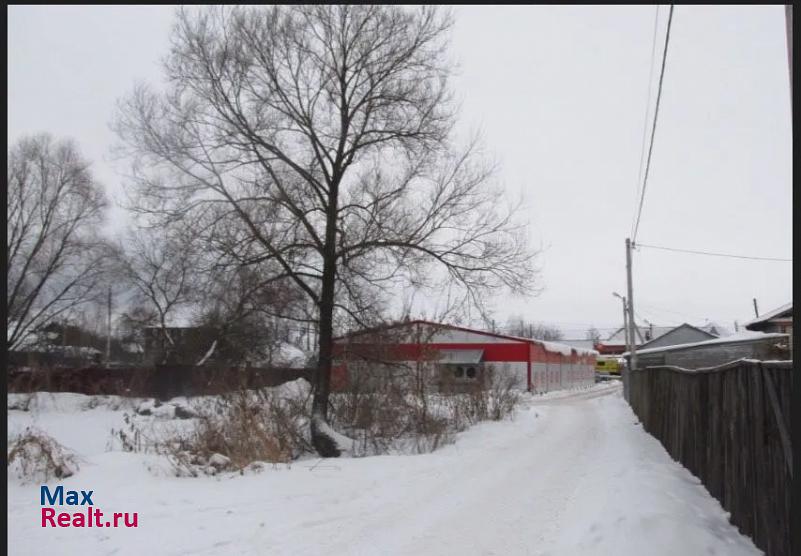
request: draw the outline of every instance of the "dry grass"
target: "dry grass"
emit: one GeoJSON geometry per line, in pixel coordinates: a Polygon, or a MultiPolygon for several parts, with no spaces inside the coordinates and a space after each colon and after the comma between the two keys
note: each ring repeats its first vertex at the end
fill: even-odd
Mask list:
{"type": "Polygon", "coordinates": [[[519,393],[513,379],[487,367],[481,381],[461,386],[457,391],[444,384],[444,393],[430,393],[426,380],[406,377],[396,381],[384,381],[378,389],[372,384],[353,382],[348,391],[332,395],[330,416],[333,426],[358,442],[358,455],[384,454],[392,451],[424,453],[432,451],[453,441],[456,433],[481,421],[503,419],[511,415],[519,401],[519,393]]]}
{"type": "MultiPolygon", "coordinates": [[[[241,389],[232,393],[208,397],[194,404],[191,418],[184,421],[174,430],[143,434],[139,420],[126,419],[126,427],[113,433],[125,451],[153,451],[167,456],[178,476],[196,476],[227,471],[243,471],[255,464],[287,464],[303,455],[314,453],[310,438],[309,421],[311,401],[307,385],[302,391],[290,388],[241,389]]],[[[519,395],[513,381],[496,377],[489,368],[483,379],[456,393],[427,392],[424,381],[417,381],[410,389],[408,380],[384,381],[377,388],[375,384],[352,384],[348,391],[333,393],[330,398],[329,421],[334,429],[355,441],[352,455],[361,456],[391,453],[428,453],[452,442],[457,433],[480,421],[504,419],[514,411],[519,395]]]]}
{"type": "Polygon", "coordinates": [[[77,459],[72,453],[54,439],[42,432],[31,428],[26,428],[24,432],[17,437],[11,442],[7,460],[9,471],[24,481],[39,482],[48,480],[52,477],[62,479],[73,475],[78,469],[77,459]]]}
{"type": "Polygon", "coordinates": [[[237,470],[241,471],[254,462],[289,463],[300,455],[312,451],[309,435],[307,400],[293,397],[283,397],[269,389],[252,391],[242,390],[217,397],[212,404],[196,408],[197,415],[188,429],[159,443],[159,451],[168,456],[178,475],[214,474],[223,471],[237,470]]]}

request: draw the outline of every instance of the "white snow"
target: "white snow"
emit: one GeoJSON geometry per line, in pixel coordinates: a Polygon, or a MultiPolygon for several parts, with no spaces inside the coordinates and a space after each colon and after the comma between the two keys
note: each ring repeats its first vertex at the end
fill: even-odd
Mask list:
{"type": "Polygon", "coordinates": [[[84,458],[77,474],[60,482],[67,489],[94,490],[93,503],[104,512],[139,512],[139,529],[43,529],[40,524],[39,485],[23,485],[9,478],[8,509],[9,546],[11,554],[73,554],[240,555],[395,554],[599,555],[760,554],[751,541],[728,523],[726,513],[689,472],[670,458],[658,441],[646,433],[620,395],[620,385],[601,385],[579,392],[560,392],[545,396],[529,396],[513,420],[480,424],[459,435],[455,443],[427,455],[301,460],[289,466],[265,466],[261,472],[225,473],[212,477],[177,478],[167,475],[161,456],[106,450],[107,429],[121,427],[124,408],[110,397],[91,410],[88,397],[65,394],[38,396],[30,411],[9,410],[9,435],[33,422],[84,458]]]}
{"type": "Polygon", "coordinates": [[[280,342],[272,353],[272,364],[276,366],[283,366],[291,368],[301,368],[305,367],[306,360],[308,359],[308,355],[302,350],[293,344],[286,342],[280,342]]]}
{"type": "Polygon", "coordinates": [[[541,345],[547,350],[552,352],[559,353],[566,356],[570,356],[572,353],[572,348],[569,346],[552,342],[544,341],[536,341],[541,345]]]}

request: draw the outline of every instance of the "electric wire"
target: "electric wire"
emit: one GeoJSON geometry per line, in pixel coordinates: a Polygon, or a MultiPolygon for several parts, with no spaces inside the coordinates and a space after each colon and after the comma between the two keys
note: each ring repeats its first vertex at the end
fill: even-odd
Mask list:
{"type": "Polygon", "coordinates": [[[636,238],[640,222],[650,168],[660,104],[669,42],[674,7],[671,3],[669,14],[665,39],[665,43],[662,58],[662,62],[656,100],[648,154],[643,180],[639,206],[632,236],[632,242],[636,241],[636,238]]]}
{"type": "MultiPolygon", "coordinates": [[[[658,25],[659,11],[660,6],[657,4],[655,8],[654,26],[652,36],[652,48],[650,58],[650,62],[648,82],[647,97],[643,122],[643,130],[641,142],[640,156],[636,187],[635,202],[635,206],[640,196],[641,186],[643,174],[643,165],[645,158],[645,148],[647,137],[647,131],[650,112],[651,98],[653,87],[653,71],[655,63],[655,49],[658,25]]],[[[634,216],[632,218],[630,233],[630,238],[633,233],[634,223],[634,216]]]]}
{"type": "Polygon", "coordinates": [[[784,262],[792,262],[792,259],[772,257],[750,256],[729,254],[706,251],[695,250],[675,248],[642,244],[643,243],[637,243],[634,249],[643,248],[656,249],[669,251],[711,256],[749,260],[771,261],[784,262]]]}

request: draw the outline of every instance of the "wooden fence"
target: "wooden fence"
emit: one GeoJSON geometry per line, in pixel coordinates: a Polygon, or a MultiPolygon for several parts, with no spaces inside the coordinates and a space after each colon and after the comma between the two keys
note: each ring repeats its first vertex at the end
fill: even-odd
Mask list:
{"type": "Polygon", "coordinates": [[[792,361],[772,362],[741,360],[714,368],[689,370],[673,367],[650,367],[633,371],[630,375],[630,404],[646,430],[661,442],[670,455],[700,479],[708,490],[731,515],[731,522],[769,556],[790,556],[790,515],[792,480],[791,411],[792,361]]]}
{"type": "Polygon", "coordinates": [[[178,396],[209,395],[233,391],[240,388],[255,388],[275,386],[300,378],[311,381],[313,369],[259,368],[202,367],[170,365],[172,366],[112,368],[105,367],[9,369],[8,392],[24,393],[40,391],[49,392],[70,392],[91,395],[116,395],[136,397],[153,397],[165,400],[178,396]]]}

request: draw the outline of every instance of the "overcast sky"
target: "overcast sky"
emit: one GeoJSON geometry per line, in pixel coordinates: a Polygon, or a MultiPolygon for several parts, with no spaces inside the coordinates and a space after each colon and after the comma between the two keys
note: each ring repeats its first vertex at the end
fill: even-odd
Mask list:
{"type": "MultiPolygon", "coordinates": [[[[558,324],[571,337],[580,337],[590,324],[602,329],[620,324],[622,307],[612,292],[626,293],[624,242],[632,225],[642,143],[655,15],[655,6],[624,6],[457,7],[451,54],[461,66],[453,87],[462,105],[461,130],[482,130],[487,149],[501,162],[499,178],[512,196],[523,196],[533,244],[541,246],[542,294],[532,299],[502,299],[497,302],[498,320],[517,313],[529,320],[558,324]]],[[[792,147],[790,99],[783,6],[719,7],[681,6],[675,8],[653,158],[637,242],[659,246],[788,259],[792,257],[792,147]]],[[[165,55],[173,8],[158,6],[92,7],[14,6],[8,7],[8,141],[39,130],[76,139],[112,198],[118,196],[125,166],[110,160],[108,149],[115,140],[108,126],[116,100],[130,90],[137,80],[160,81],[159,60],[165,55]]],[[[792,265],[641,249],[634,253],[635,311],[658,326],[713,319],[727,326],[753,318],[752,298],[756,297],[763,313],[792,300],[792,265]]],[[[652,98],[653,105],[668,8],[660,8],[652,98]]],[[[110,227],[124,221],[120,211],[113,212],[110,227]]]]}

